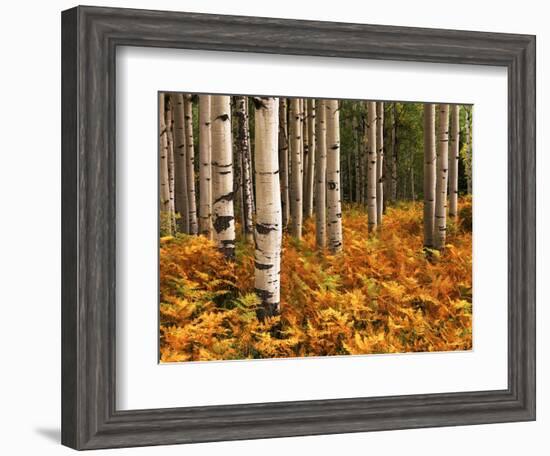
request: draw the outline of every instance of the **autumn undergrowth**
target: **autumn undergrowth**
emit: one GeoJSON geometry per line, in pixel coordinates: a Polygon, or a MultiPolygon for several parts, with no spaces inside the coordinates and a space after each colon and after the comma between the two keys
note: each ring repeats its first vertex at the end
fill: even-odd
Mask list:
{"type": "Polygon", "coordinates": [[[236,262],[228,261],[217,251],[213,243],[202,237],[181,235],[161,239],[160,262],[160,357],[162,362],[245,359],[463,350],[472,349],[472,260],[471,199],[462,199],[459,204],[459,218],[449,221],[447,244],[443,252],[423,250],[422,204],[407,202],[388,208],[378,233],[367,235],[368,220],[365,210],[358,206],[345,206],[343,213],[344,252],[337,255],[315,251],[315,226],[312,219],[305,222],[303,239],[299,242],[284,234],[281,276],[281,315],[261,321],[256,318],[256,310],[259,303],[253,291],[254,273],[253,247],[242,241],[238,241],[236,262]]]}

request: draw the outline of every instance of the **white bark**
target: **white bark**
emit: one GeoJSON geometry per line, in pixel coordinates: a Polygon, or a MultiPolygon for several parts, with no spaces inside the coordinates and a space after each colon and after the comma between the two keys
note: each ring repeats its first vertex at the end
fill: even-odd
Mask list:
{"type": "Polygon", "coordinates": [[[199,167],[199,191],[200,195],[199,212],[199,227],[200,233],[212,240],[212,180],[211,155],[212,151],[211,144],[211,97],[208,95],[199,95],[199,158],[200,162],[199,167]]]}
{"type": "Polygon", "coordinates": [[[235,246],[235,225],[233,201],[234,197],[233,184],[233,168],[231,119],[230,96],[211,96],[211,115],[212,123],[211,127],[212,145],[212,195],[213,203],[212,207],[213,219],[213,236],[219,250],[228,258],[234,258],[235,246]]]}
{"type": "Polygon", "coordinates": [[[187,169],[185,139],[184,102],[182,94],[172,94],[171,98],[174,109],[174,144],[175,148],[174,163],[174,173],[175,181],[174,185],[175,199],[175,207],[176,211],[179,215],[178,224],[178,230],[184,233],[189,233],[189,220],[187,186],[187,169]]]}
{"type": "Polygon", "coordinates": [[[175,218],[175,206],[174,185],[175,181],[174,172],[174,146],[173,123],[173,108],[171,102],[171,98],[169,95],[165,95],[165,119],[167,132],[168,146],[168,171],[169,181],[170,203],[170,207],[172,230],[176,231],[175,218]]]}
{"type": "Polygon", "coordinates": [[[253,242],[253,195],[252,188],[251,165],[250,136],[249,129],[248,106],[248,98],[240,96],[236,98],[236,115],[238,116],[237,131],[237,144],[239,149],[241,161],[241,174],[243,211],[243,230],[245,237],[248,242],[253,242]]]}
{"type": "Polygon", "coordinates": [[[280,298],[280,272],[281,258],[282,224],[278,155],[278,99],[273,97],[267,98],[255,98],[255,186],[257,200],[255,234],[256,239],[255,258],[255,290],[262,302],[262,308],[258,314],[260,318],[275,315],[279,312],[280,298]]]}
{"type": "Polygon", "coordinates": [[[376,229],[378,224],[377,219],[377,169],[376,138],[377,129],[376,106],[376,102],[367,102],[367,201],[368,223],[369,232],[376,229]]]}
{"type": "Polygon", "coordinates": [[[340,140],[339,111],[338,100],[326,100],[326,119],[327,167],[326,175],[327,187],[327,205],[328,227],[328,244],[329,248],[332,253],[337,253],[341,251],[343,246],[342,231],[340,164],[340,140]]]}
{"type": "Polygon", "coordinates": [[[192,97],[189,95],[184,96],[184,103],[186,146],[187,174],[188,201],[189,221],[189,233],[195,235],[198,233],[198,226],[196,200],[195,182],[194,161],[195,160],[194,153],[193,119],[192,112],[192,97]]]}
{"type": "Polygon", "coordinates": [[[159,175],[160,187],[159,193],[160,201],[160,209],[162,213],[169,215],[170,213],[170,196],[169,185],[168,162],[168,144],[167,129],[165,121],[165,96],[163,93],[159,95],[159,140],[160,141],[159,148],[159,153],[160,157],[159,162],[160,171],[159,175]]]}
{"type": "Polygon", "coordinates": [[[290,103],[289,120],[290,126],[289,133],[291,149],[291,192],[290,196],[291,202],[291,235],[300,240],[302,234],[303,203],[302,198],[302,163],[301,132],[300,109],[300,100],[296,98],[291,98],[290,103]]]}
{"type": "Polygon", "coordinates": [[[384,102],[376,102],[377,116],[377,129],[376,138],[377,160],[376,166],[377,184],[376,198],[377,210],[377,222],[379,226],[382,222],[384,202],[384,138],[383,134],[384,116],[384,102]]]}
{"type": "Polygon", "coordinates": [[[326,143],[326,109],[324,100],[317,100],[316,119],[316,126],[317,140],[316,151],[317,157],[315,165],[316,169],[315,173],[316,185],[315,191],[316,195],[315,200],[316,208],[315,212],[316,216],[316,245],[319,250],[325,249],[327,236],[326,229],[326,195],[327,191],[326,186],[327,152],[326,143]]]}
{"type": "Polygon", "coordinates": [[[470,125],[472,113],[471,108],[473,107],[465,107],[465,158],[464,163],[466,179],[467,179],[467,193],[470,194],[472,193],[472,161],[471,138],[471,130],[470,125]]]}
{"type": "Polygon", "coordinates": [[[459,106],[455,104],[450,106],[451,114],[449,143],[450,147],[449,152],[449,217],[456,217],[458,208],[458,175],[459,153],[459,106]]]}
{"type": "Polygon", "coordinates": [[[448,164],[448,136],[449,119],[448,112],[450,107],[446,104],[438,105],[437,147],[436,151],[437,157],[436,164],[437,168],[436,173],[436,194],[434,236],[434,247],[437,249],[444,249],[446,240],[446,223],[448,164]]]}
{"type": "Polygon", "coordinates": [[[435,135],[435,105],[426,103],[423,107],[424,109],[424,127],[423,131],[424,139],[424,206],[423,210],[424,216],[424,246],[430,248],[434,248],[434,234],[436,177],[436,158],[435,135]]]}
{"type": "Polygon", "coordinates": [[[304,213],[306,218],[311,217],[313,212],[314,190],[314,176],[316,155],[315,132],[315,120],[316,114],[315,99],[307,99],[307,132],[308,136],[307,141],[308,148],[306,173],[305,178],[306,182],[305,186],[304,203],[304,213]]]}

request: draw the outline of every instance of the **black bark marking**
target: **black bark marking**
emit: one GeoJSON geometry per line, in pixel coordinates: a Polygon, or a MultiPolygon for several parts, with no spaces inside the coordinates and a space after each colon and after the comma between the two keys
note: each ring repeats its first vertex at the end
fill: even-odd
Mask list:
{"type": "Polygon", "coordinates": [[[327,183],[329,190],[335,190],[336,188],[336,183],[334,182],[327,182],[327,183]]]}
{"type": "Polygon", "coordinates": [[[267,108],[267,106],[265,102],[262,100],[266,100],[269,98],[253,97],[252,100],[254,104],[256,109],[263,109],[267,108]]]}
{"type": "Polygon", "coordinates": [[[278,230],[276,225],[266,224],[256,223],[256,229],[258,233],[258,234],[265,235],[269,234],[272,231],[278,230]]]}
{"type": "Polygon", "coordinates": [[[219,119],[223,121],[227,121],[229,119],[229,115],[227,113],[223,113],[225,114],[222,114],[218,116],[217,116],[215,120],[219,119]]]}
{"type": "Polygon", "coordinates": [[[234,200],[234,193],[233,191],[226,194],[222,195],[213,202],[213,204],[215,204],[224,201],[230,201],[234,200]]]}
{"type": "Polygon", "coordinates": [[[259,270],[267,270],[273,268],[274,265],[272,264],[265,264],[259,263],[255,261],[255,268],[259,270]]]}
{"type": "Polygon", "coordinates": [[[227,230],[230,226],[234,218],[233,216],[215,216],[214,219],[213,223],[213,227],[217,233],[227,230]]]}

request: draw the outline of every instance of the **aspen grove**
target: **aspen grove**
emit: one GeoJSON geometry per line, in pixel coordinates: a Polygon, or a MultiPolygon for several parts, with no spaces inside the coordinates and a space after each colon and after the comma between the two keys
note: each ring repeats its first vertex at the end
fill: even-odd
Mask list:
{"type": "Polygon", "coordinates": [[[160,223],[160,358],[162,362],[432,351],[468,350],[472,348],[472,106],[468,105],[276,97],[159,93],[158,180],[160,223]]]}

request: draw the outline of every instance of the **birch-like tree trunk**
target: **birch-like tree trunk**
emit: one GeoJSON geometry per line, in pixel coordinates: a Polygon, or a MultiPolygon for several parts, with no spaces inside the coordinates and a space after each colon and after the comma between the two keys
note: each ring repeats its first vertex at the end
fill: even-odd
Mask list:
{"type": "Polygon", "coordinates": [[[377,221],[378,225],[382,224],[383,211],[384,205],[384,138],[383,134],[384,118],[384,102],[376,102],[376,109],[377,113],[376,118],[377,129],[376,136],[377,162],[376,161],[377,188],[376,193],[377,221]]]}
{"type": "Polygon", "coordinates": [[[235,250],[235,223],[233,202],[234,198],[233,179],[233,163],[230,96],[211,96],[211,115],[212,123],[211,127],[212,145],[212,197],[213,201],[212,210],[213,237],[219,250],[228,258],[234,258],[235,250]]]}
{"type": "Polygon", "coordinates": [[[307,99],[301,99],[302,112],[301,121],[301,127],[302,129],[301,133],[303,153],[302,162],[302,170],[303,204],[304,218],[307,218],[307,201],[308,197],[307,190],[307,174],[309,158],[309,143],[308,122],[307,99]]]}
{"type": "Polygon", "coordinates": [[[257,200],[255,234],[255,290],[262,304],[257,316],[261,319],[278,314],[280,303],[280,275],[282,232],[282,223],[278,155],[278,99],[274,97],[267,98],[254,98],[255,106],[255,184],[257,200]]]}
{"type": "Polygon", "coordinates": [[[438,109],[437,141],[436,152],[437,157],[436,164],[436,190],[435,213],[434,238],[434,247],[439,250],[444,249],[446,240],[446,222],[448,171],[448,142],[449,134],[448,130],[449,124],[449,105],[445,104],[439,104],[438,109]]]}
{"type": "Polygon", "coordinates": [[[243,230],[245,238],[248,242],[252,243],[254,239],[253,226],[253,202],[252,204],[253,195],[252,188],[250,138],[249,128],[248,103],[247,97],[241,96],[236,97],[237,133],[237,144],[239,151],[238,155],[241,159],[242,201],[243,199],[243,230]]]}
{"type": "Polygon", "coordinates": [[[456,217],[458,210],[458,176],[459,154],[459,107],[456,103],[450,106],[450,114],[449,159],[449,217],[456,217]]]}
{"type": "Polygon", "coordinates": [[[316,153],[315,124],[316,111],[315,100],[313,99],[307,99],[307,122],[308,144],[308,154],[307,167],[305,179],[306,179],[304,202],[304,213],[307,218],[311,217],[313,213],[314,195],[314,181],[316,153]]]}
{"type": "MultiPolygon", "coordinates": [[[[171,207],[170,202],[169,177],[168,168],[168,139],[167,128],[165,120],[165,96],[162,92],[159,97],[159,142],[159,156],[160,154],[159,165],[160,170],[159,177],[159,184],[160,210],[164,217],[171,217],[170,212],[171,207]]],[[[171,221],[166,228],[168,233],[171,234],[171,221]]]]}
{"type": "Polygon", "coordinates": [[[302,198],[302,163],[301,132],[300,109],[300,100],[296,98],[290,99],[289,122],[289,134],[291,149],[291,191],[290,195],[291,203],[291,235],[300,240],[302,234],[303,201],[302,198]]]}
{"type": "Polygon", "coordinates": [[[317,249],[322,250],[325,248],[327,239],[326,218],[326,196],[327,192],[326,179],[327,162],[326,129],[326,108],[324,100],[317,100],[316,105],[316,136],[317,140],[316,149],[315,179],[316,183],[315,189],[316,217],[316,243],[317,249]]]}
{"type": "Polygon", "coordinates": [[[464,162],[465,172],[467,183],[467,193],[470,194],[472,193],[472,162],[471,139],[471,131],[470,127],[471,117],[471,108],[465,107],[465,158],[464,162]]]}
{"type": "Polygon", "coordinates": [[[198,234],[198,226],[196,200],[194,162],[195,158],[194,149],[193,124],[192,108],[193,104],[191,95],[186,95],[184,98],[184,104],[186,147],[187,173],[188,202],[189,218],[189,233],[194,235],[198,234]]]}
{"type": "Polygon", "coordinates": [[[210,101],[211,97],[208,95],[199,95],[199,158],[200,162],[199,173],[199,190],[200,194],[199,215],[199,227],[200,233],[210,239],[212,239],[212,180],[211,155],[212,151],[211,146],[211,112],[210,101]]]}
{"type": "Polygon", "coordinates": [[[289,156],[288,137],[287,114],[287,98],[280,98],[279,103],[279,139],[278,143],[279,151],[279,172],[281,193],[282,215],[283,225],[285,228],[288,224],[290,219],[289,180],[289,156]]]}
{"type": "Polygon", "coordinates": [[[368,227],[369,231],[374,231],[377,227],[377,155],[376,151],[377,143],[376,137],[377,129],[377,123],[376,102],[367,102],[367,187],[367,199],[368,227]]]}
{"type": "Polygon", "coordinates": [[[423,130],[424,140],[424,204],[423,212],[424,232],[424,246],[430,248],[434,248],[434,234],[436,177],[436,157],[435,134],[435,104],[425,103],[423,107],[424,113],[424,126],[423,130]]]}
{"type": "Polygon", "coordinates": [[[177,219],[178,231],[185,233],[189,233],[189,219],[188,204],[187,181],[187,167],[185,139],[184,103],[182,94],[172,94],[171,98],[174,110],[174,143],[175,147],[174,164],[175,183],[174,187],[175,195],[175,208],[180,217],[177,219]]]}
{"type": "Polygon", "coordinates": [[[171,97],[165,93],[165,119],[167,131],[168,147],[168,170],[169,180],[170,202],[170,207],[172,231],[176,232],[175,217],[175,211],[174,178],[174,146],[173,123],[173,110],[171,102],[171,97]]]}
{"type": "Polygon", "coordinates": [[[342,229],[341,194],[340,155],[340,138],[339,111],[338,100],[326,100],[326,134],[327,156],[327,169],[326,173],[327,189],[327,206],[328,228],[328,242],[329,250],[333,253],[337,253],[341,251],[343,246],[342,229]]]}

